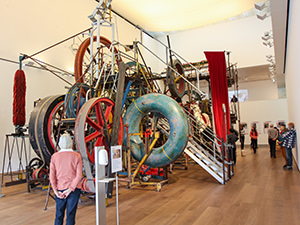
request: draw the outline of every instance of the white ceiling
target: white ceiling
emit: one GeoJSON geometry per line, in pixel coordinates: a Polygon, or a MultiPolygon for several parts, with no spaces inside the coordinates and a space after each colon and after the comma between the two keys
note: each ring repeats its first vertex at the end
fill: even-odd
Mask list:
{"type": "Polygon", "coordinates": [[[263,0],[112,0],[112,8],[117,12],[135,24],[138,25],[148,31],[161,32],[183,30],[190,29],[211,24],[237,16],[253,8],[255,3],[262,1],[263,0]]]}
{"type": "MultiPolygon", "coordinates": [[[[254,7],[254,4],[265,0],[150,0],[112,0],[112,9],[130,21],[148,31],[157,32],[166,32],[191,29],[223,21],[233,17],[240,16],[254,7]]],[[[287,0],[270,0],[272,22],[276,65],[277,71],[277,81],[278,87],[285,87],[284,69],[285,59],[286,30],[287,8],[287,0]]],[[[249,81],[269,79],[267,75],[263,75],[259,70],[263,71],[265,74],[269,74],[267,70],[267,65],[262,65],[251,68],[246,68],[240,71],[241,79],[245,82],[249,81]]]]}

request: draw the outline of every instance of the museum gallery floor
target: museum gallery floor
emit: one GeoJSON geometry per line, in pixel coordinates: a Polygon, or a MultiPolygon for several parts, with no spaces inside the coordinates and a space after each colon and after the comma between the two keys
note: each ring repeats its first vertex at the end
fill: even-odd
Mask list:
{"type": "MultiPolygon", "coordinates": [[[[139,224],[144,225],[189,225],[208,224],[212,225],[229,224],[236,224],[281,225],[285,224],[294,225],[299,224],[300,218],[300,178],[299,173],[295,167],[293,171],[286,171],[282,170],[283,162],[281,152],[277,151],[277,159],[270,159],[268,147],[259,147],[257,155],[250,152],[249,146],[246,150],[246,157],[241,158],[239,149],[235,176],[227,185],[221,185],[197,165],[190,165],[187,170],[176,169],[169,177],[169,184],[163,187],[162,192],[158,193],[152,187],[134,187],[130,190],[120,187],[120,224],[125,225],[139,224]]],[[[54,200],[50,200],[47,211],[43,211],[47,191],[35,190],[30,193],[26,192],[26,184],[10,187],[2,187],[2,193],[7,195],[0,199],[0,224],[19,225],[49,225],[54,223],[55,204],[54,200]]],[[[87,198],[83,198],[77,213],[77,224],[81,225],[90,224],[95,224],[95,210],[94,201],[87,198]]],[[[107,224],[115,224],[115,198],[109,200],[109,206],[107,210],[107,224]]]]}

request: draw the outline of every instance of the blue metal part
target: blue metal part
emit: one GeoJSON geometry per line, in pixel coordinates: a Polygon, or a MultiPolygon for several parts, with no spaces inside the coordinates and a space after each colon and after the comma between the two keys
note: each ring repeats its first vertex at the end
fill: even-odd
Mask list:
{"type": "Polygon", "coordinates": [[[82,95],[85,93],[81,93],[81,95],[79,95],[80,91],[80,87],[81,89],[82,87],[85,92],[89,90],[91,88],[87,85],[82,83],[76,83],[75,85],[71,87],[65,96],[65,104],[64,102],[65,111],[67,118],[76,118],[77,110],[79,111],[80,109],[86,101],[85,97],[82,95]],[[79,108],[78,106],[79,103],[79,108]]]}
{"type": "Polygon", "coordinates": [[[124,93],[124,96],[122,102],[122,106],[121,111],[123,109],[126,99],[130,90],[131,84],[132,84],[132,80],[130,80],[128,84],[124,93]]]}
{"type": "Polygon", "coordinates": [[[27,57],[23,56],[19,56],[19,70],[22,70],[22,61],[27,57]]]}
{"type": "MultiPolygon", "coordinates": [[[[191,90],[190,93],[195,99],[195,100],[202,101],[202,98],[199,93],[193,90],[191,90]]],[[[184,95],[188,95],[188,91],[187,89],[184,93],[184,95]]]]}
{"type": "MultiPolygon", "coordinates": [[[[150,155],[144,164],[153,167],[163,167],[173,162],[181,155],[185,148],[188,141],[189,131],[188,123],[186,115],[179,104],[173,99],[166,95],[155,93],[151,93],[140,97],[133,103],[129,106],[123,119],[124,124],[129,124],[129,133],[140,133],[140,124],[144,116],[151,112],[159,112],[167,119],[170,127],[170,134],[167,140],[163,146],[153,149],[150,155]]],[[[139,135],[132,135],[130,138],[131,151],[134,158],[139,161],[142,159],[145,154],[145,146],[143,141],[139,135]]],[[[124,143],[126,146],[126,132],[125,133],[124,143]]]]}

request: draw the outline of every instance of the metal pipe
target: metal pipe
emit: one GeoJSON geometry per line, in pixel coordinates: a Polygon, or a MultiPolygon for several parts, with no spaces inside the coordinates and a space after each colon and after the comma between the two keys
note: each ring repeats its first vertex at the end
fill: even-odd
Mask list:
{"type": "Polygon", "coordinates": [[[99,153],[101,150],[105,150],[104,146],[99,146],[101,147],[95,147],[95,170],[96,176],[95,183],[96,189],[95,187],[96,193],[96,198],[95,202],[96,206],[96,224],[99,225],[106,225],[106,209],[105,190],[105,183],[103,182],[99,182],[99,181],[104,179],[105,177],[105,165],[99,165],[99,153]]]}
{"type": "MultiPolygon", "coordinates": [[[[227,116],[226,107],[224,103],[222,105],[224,115],[223,119],[224,117],[224,124],[225,132],[224,139],[226,140],[225,142],[226,144],[224,148],[224,155],[226,150],[227,152],[227,146],[228,142],[227,135],[227,116]]],[[[227,172],[230,174],[230,164],[227,172]]],[[[224,160],[225,162],[225,159],[224,160]]]]}
{"type": "Polygon", "coordinates": [[[65,42],[66,41],[67,41],[81,34],[90,30],[92,28],[87,28],[89,29],[86,29],[80,32],[65,39],[44,49],[35,53],[29,56],[32,57],[41,53],[54,47],[65,42]]]}

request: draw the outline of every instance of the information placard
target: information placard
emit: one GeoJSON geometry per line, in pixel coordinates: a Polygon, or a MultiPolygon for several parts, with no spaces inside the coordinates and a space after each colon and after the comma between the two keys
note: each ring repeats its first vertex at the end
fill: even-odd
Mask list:
{"type": "Polygon", "coordinates": [[[116,145],[118,146],[111,146],[111,162],[112,168],[111,166],[112,172],[113,173],[117,172],[122,171],[122,146],[120,145],[116,145]]]}

